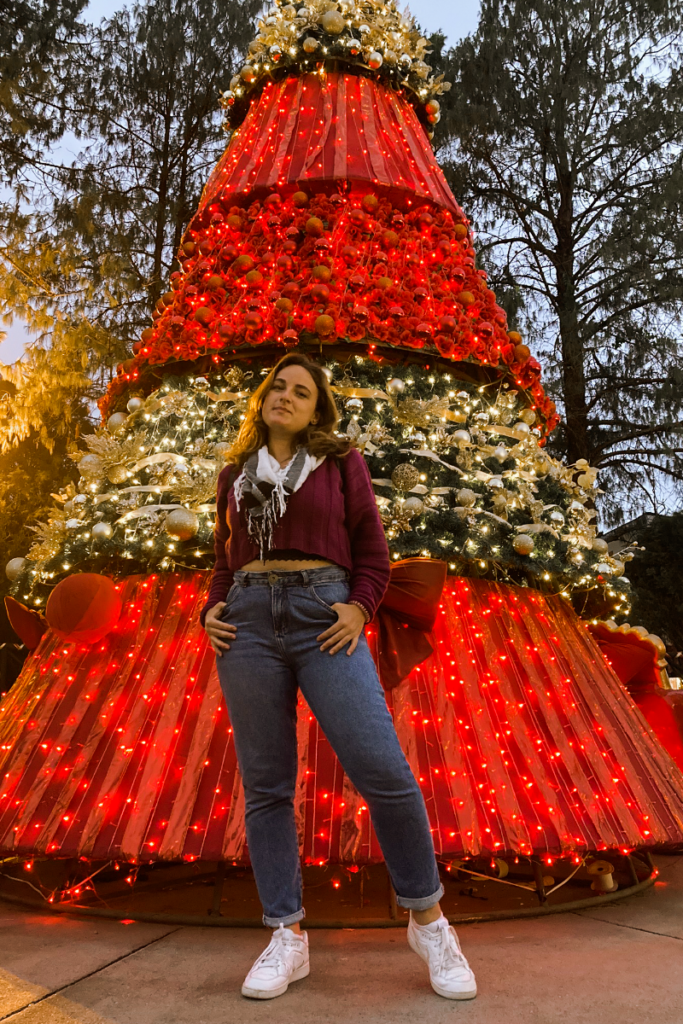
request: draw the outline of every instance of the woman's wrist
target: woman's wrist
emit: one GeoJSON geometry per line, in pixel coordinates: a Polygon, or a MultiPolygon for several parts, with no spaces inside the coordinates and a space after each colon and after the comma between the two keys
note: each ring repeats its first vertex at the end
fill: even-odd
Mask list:
{"type": "Polygon", "coordinates": [[[366,624],[370,621],[372,617],[367,609],[363,604],[356,600],[348,600],[348,604],[358,607],[363,614],[365,619],[366,624]]]}

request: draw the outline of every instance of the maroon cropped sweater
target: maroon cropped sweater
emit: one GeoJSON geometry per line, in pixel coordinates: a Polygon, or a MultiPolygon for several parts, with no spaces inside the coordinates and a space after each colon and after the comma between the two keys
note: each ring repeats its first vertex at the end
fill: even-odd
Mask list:
{"type": "MultiPolygon", "coordinates": [[[[349,570],[351,590],[349,600],[357,601],[373,616],[387,588],[390,575],[389,553],[368,470],[362,455],[354,448],[340,461],[328,458],[310,474],[298,491],[289,496],[286,511],[277,522],[273,534],[272,550],[299,550],[315,558],[328,560],[349,570]]],[[[234,466],[226,466],[218,476],[216,521],[214,534],[216,559],[208,599],[200,614],[202,627],[209,608],[225,599],[232,583],[234,571],[259,556],[258,548],[247,533],[244,509],[237,511],[233,487],[237,475],[234,466]]]]}

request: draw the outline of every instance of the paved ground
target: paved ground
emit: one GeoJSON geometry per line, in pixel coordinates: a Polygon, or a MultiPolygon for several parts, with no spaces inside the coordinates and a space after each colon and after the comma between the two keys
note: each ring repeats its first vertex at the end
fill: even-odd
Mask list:
{"type": "Polygon", "coordinates": [[[403,930],[311,931],[312,973],[280,999],[264,1003],[245,1000],[238,994],[243,976],[267,938],[266,931],[173,927],[37,915],[0,904],[0,1021],[15,1024],[248,1024],[276,1019],[279,1024],[416,1024],[458,1021],[479,1024],[683,1024],[683,857],[656,857],[662,876],[655,888],[618,904],[606,904],[591,910],[539,919],[464,926],[459,930],[463,947],[477,975],[481,995],[468,1004],[445,1001],[431,992],[423,965],[407,947],[403,930]]]}

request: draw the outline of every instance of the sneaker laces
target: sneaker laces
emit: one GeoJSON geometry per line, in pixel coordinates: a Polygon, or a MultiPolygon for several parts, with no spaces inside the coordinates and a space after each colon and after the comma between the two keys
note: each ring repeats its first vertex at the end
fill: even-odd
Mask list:
{"type": "Polygon", "coordinates": [[[263,968],[275,970],[276,974],[280,972],[280,968],[287,968],[286,954],[287,946],[293,943],[288,934],[288,931],[281,923],[274,932],[270,942],[262,954],[257,960],[253,969],[259,969],[263,968]]]}
{"type": "Polygon", "coordinates": [[[440,944],[438,969],[439,973],[456,968],[469,970],[468,962],[460,950],[457,939],[452,928],[446,924],[434,933],[427,933],[432,942],[440,944]]]}

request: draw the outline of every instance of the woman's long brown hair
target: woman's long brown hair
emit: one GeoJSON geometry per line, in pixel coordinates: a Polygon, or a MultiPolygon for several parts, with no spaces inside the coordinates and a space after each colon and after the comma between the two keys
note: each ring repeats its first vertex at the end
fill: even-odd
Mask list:
{"type": "Polygon", "coordinates": [[[281,370],[290,365],[300,366],[310,374],[317,388],[316,410],[318,414],[318,423],[310,425],[295,438],[297,445],[306,447],[313,457],[329,456],[340,457],[349,453],[350,441],[335,434],[339,419],[339,415],[327,377],[321,366],[300,353],[291,353],[284,356],[269,373],[250,398],[246,416],[241,426],[236,440],[226,457],[226,463],[241,467],[251,455],[268,443],[268,428],[262,417],[263,403],[281,370]]]}

